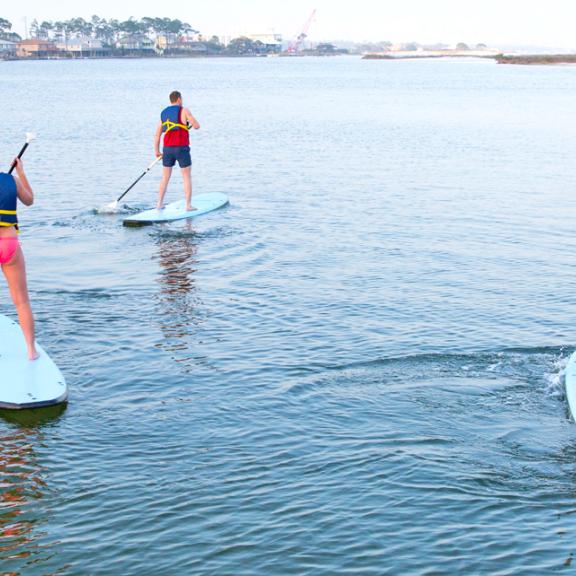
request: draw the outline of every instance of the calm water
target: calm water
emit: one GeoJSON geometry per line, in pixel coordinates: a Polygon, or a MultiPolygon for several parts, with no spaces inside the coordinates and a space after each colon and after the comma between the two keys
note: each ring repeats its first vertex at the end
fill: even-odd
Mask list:
{"type": "MultiPolygon", "coordinates": [[[[0,156],[6,166],[30,129],[40,135],[25,158],[38,203],[20,215],[40,340],[66,374],[71,393],[67,410],[0,419],[0,572],[29,575],[541,574],[569,570],[576,550],[576,425],[568,420],[562,377],[567,357],[576,346],[576,113],[576,67],[507,67],[481,61],[372,62],[355,59],[270,59],[248,60],[103,61],[0,63],[0,156]],[[195,192],[225,191],[231,197],[230,207],[192,222],[141,229],[123,229],[120,216],[101,216],[94,209],[115,199],[152,159],[152,139],[159,111],[172,88],[181,89],[203,128],[193,135],[195,192]]],[[[160,172],[158,168],[125,198],[131,209],[153,203],[160,172]]],[[[3,283],[0,287],[0,313],[14,315],[3,283]]],[[[170,200],[180,197],[180,176],[170,190],[170,200]]]]}

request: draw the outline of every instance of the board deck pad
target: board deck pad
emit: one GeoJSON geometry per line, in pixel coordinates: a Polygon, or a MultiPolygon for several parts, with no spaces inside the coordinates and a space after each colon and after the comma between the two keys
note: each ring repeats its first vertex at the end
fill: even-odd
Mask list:
{"type": "Polygon", "coordinates": [[[17,323],[5,316],[0,315],[0,408],[15,409],[27,409],[55,405],[67,401],[68,391],[64,377],[58,368],[41,346],[36,345],[41,357],[34,361],[28,360],[27,349],[22,331],[17,323]]]}
{"type": "Polygon", "coordinates": [[[565,379],[566,395],[571,414],[573,419],[576,420],[576,352],[574,352],[569,359],[565,372],[565,379]]]}
{"type": "Polygon", "coordinates": [[[185,200],[183,199],[166,205],[164,209],[160,210],[154,208],[133,215],[123,220],[124,226],[142,226],[157,223],[169,222],[196,217],[207,213],[224,206],[229,202],[227,195],[219,192],[209,193],[193,195],[192,200],[192,205],[198,210],[190,211],[185,211],[185,200]]]}

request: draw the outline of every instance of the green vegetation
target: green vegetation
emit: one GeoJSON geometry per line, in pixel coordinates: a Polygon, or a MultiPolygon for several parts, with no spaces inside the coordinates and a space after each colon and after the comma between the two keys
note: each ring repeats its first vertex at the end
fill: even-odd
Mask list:
{"type": "Polygon", "coordinates": [[[231,41],[226,48],[226,53],[230,55],[263,55],[271,52],[270,48],[265,44],[258,40],[254,41],[246,37],[239,37],[231,41]]]}
{"type": "Polygon", "coordinates": [[[113,45],[122,35],[149,34],[171,36],[198,34],[189,24],[176,19],[143,17],[140,21],[133,18],[123,21],[112,19],[108,20],[95,15],[88,21],[82,18],[74,18],[64,21],[43,21],[39,23],[36,19],[31,23],[30,30],[32,37],[45,40],[62,41],[74,36],[91,37],[98,39],[106,45],[113,45]]]}
{"type": "Polygon", "coordinates": [[[537,65],[569,64],[576,64],[576,54],[563,54],[549,55],[541,54],[539,55],[508,55],[510,56],[500,55],[495,58],[499,64],[537,65]]]}
{"type": "Polygon", "coordinates": [[[21,37],[17,34],[11,31],[12,27],[11,22],[4,18],[0,18],[0,40],[7,40],[17,42],[21,40],[21,37]]]}
{"type": "Polygon", "coordinates": [[[319,43],[315,48],[311,49],[303,50],[302,53],[306,55],[315,56],[333,56],[347,54],[350,52],[346,49],[339,49],[334,45],[330,43],[319,43]]]}

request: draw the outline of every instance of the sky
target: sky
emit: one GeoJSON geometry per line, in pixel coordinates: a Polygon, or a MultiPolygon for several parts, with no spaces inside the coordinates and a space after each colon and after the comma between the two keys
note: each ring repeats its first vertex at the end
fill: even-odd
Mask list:
{"type": "Polygon", "coordinates": [[[22,0],[18,2],[5,3],[0,9],[0,16],[11,21],[15,30],[23,35],[25,18],[29,24],[33,20],[59,20],[80,16],[88,19],[94,14],[106,18],[126,19],[130,17],[140,18],[144,16],[179,18],[207,36],[215,34],[224,37],[275,31],[288,40],[299,33],[313,10],[318,10],[309,33],[310,40],[380,41],[434,43],[485,43],[491,46],[512,45],[548,46],[576,50],[576,0],[549,0],[545,3],[525,0],[483,0],[476,2],[466,2],[462,0],[414,0],[390,2],[386,0],[355,0],[351,2],[337,2],[333,0],[200,0],[194,1],[174,0],[166,5],[148,0],[101,0],[97,3],[79,3],[75,0],[61,0],[57,3],[48,3],[44,0],[22,0]]]}

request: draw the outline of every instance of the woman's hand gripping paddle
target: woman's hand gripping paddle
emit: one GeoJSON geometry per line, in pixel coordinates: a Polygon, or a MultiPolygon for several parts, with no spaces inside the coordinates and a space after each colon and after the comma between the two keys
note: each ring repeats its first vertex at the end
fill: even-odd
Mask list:
{"type": "MultiPolygon", "coordinates": [[[[29,145],[35,138],[35,134],[31,133],[26,133],[26,139],[25,143],[19,153],[17,157],[19,159],[21,158],[29,145]]],[[[16,166],[16,161],[14,161],[11,166],[8,173],[11,174],[15,168],[16,166]]]]}

